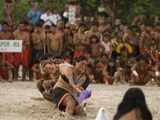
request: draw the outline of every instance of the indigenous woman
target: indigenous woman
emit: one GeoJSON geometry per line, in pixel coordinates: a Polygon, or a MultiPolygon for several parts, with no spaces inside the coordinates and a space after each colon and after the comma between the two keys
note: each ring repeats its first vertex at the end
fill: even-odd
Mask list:
{"type": "Polygon", "coordinates": [[[116,113],[113,120],[152,120],[152,115],[147,105],[145,98],[145,96],[142,90],[138,88],[130,88],[125,94],[122,101],[119,105],[116,113]]]}

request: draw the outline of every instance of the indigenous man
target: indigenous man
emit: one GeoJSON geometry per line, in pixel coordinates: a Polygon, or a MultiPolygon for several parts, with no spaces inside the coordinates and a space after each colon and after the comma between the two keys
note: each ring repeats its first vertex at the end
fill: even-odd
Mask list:
{"type": "Polygon", "coordinates": [[[157,63],[153,66],[152,67],[152,71],[149,72],[149,73],[151,77],[147,83],[145,84],[148,86],[155,86],[153,85],[158,86],[160,86],[160,64],[158,63],[157,63]],[[151,78],[152,78],[152,79],[151,80],[151,78]]]}
{"type": "Polygon", "coordinates": [[[31,36],[31,43],[32,47],[31,45],[32,49],[32,64],[36,63],[34,62],[38,60],[39,60],[41,56],[44,56],[45,52],[45,36],[46,38],[45,33],[41,28],[41,25],[39,24],[38,23],[35,27],[33,32],[31,36]]]}
{"type": "Polygon", "coordinates": [[[19,78],[20,76],[20,80],[25,79],[27,79],[28,75],[27,77],[27,72],[29,75],[29,61],[30,55],[29,57],[30,49],[30,33],[27,28],[28,23],[26,21],[22,21],[19,25],[17,30],[14,33],[15,39],[20,40],[22,40],[23,44],[22,53],[20,53],[16,54],[16,60],[17,58],[16,64],[17,72],[20,65],[24,66],[23,67],[23,71],[20,70],[21,73],[23,73],[23,76],[20,75],[19,78]]]}
{"type": "Polygon", "coordinates": [[[107,70],[107,66],[108,68],[107,63],[101,62],[103,61],[98,61],[98,63],[96,65],[95,75],[95,79],[96,79],[98,83],[105,83],[107,85],[112,83],[112,79],[109,74],[107,70]]]}
{"type": "Polygon", "coordinates": [[[85,25],[81,25],[77,32],[74,34],[73,41],[74,47],[75,45],[75,50],[78,51],[83,51],[85,46],[86,45],[90,44],[85,42],[88,42],[84,40],[86,40],[85,33],[85,25]]]}
{"type": "Polygon", "coordinates": [[[124,71],[123,68],[119,67],[117,70],[117,72],[115,72],[114,77],[114,84],[126,84],[124,71]]]}
{"type": "MultiPolygon", "coordinates": [[[[14,38],[12,31],[11,31],[11,26],[9,26],[9,24],[7,22],[5,22],[2,24],[2,32],[0,32],[0,40],[13,40],[14,38]]],[[[14,61],[15,59],[14,59],[14,54],[13,53],[1,53],[2,56],[2,61],[4,61],[7,62],[8,64],[10,64],[10,65],[14,65],[14,63],[15,61],[14,61]]],[[[12,70],[15,70],[13,69],[11,70],[11,69],[9,71],[12,71],[12,72],[9,72],[10,75],[9,75],[11,77],[10,80],[13,80],[13,71],[12,70]],[[11,76],[12,76],[12,77],[11,76]]],[[[10,67],[9,68],[10,68],[10,67]]]]}
{"type": "Polygon", "coordinates": [[[13,8],[13,4],[14,0],[4,0],[4,7],[6,18],[5,16],[7,23],[12,24],[12,16],[13,8]]]}
{"type": "Polygon", "coordinates": [[[155,76],[156,82],[158,85],[159,87],[160,85],[160,63],[157,63],[154,69],[155,71],[155,76]]]}
{"type": "Polygon", "coordinates": [[[57,26],[56,32],[54,31],[51,33],[47,35],[48,41],[47,47],[48,51],[49,54],[53,54],[55,56],[60,56],[61,55],[63,51],[63,47],[64,33],[63,34],[64,30],[64,23],[62,21],[58,21],[57,26]]]}
{"type": "Polygon", "coordinates": [[[147,83],[149,79],[148,78],[149,73],[148,75],[149,71],[148,73],[148,66],[145,62],[144,60],[140,60],[140,61],[134,63],[134,64],[131,69],[132,71],[131,75],[131,79],[130,83],[133,84],[143,85],[147,83]]]}
{"type": "Polygon", "coordinates": [[[48,101],[52,101],[52,96],[51,96],[54,86],[56,83],[59,77],[59,69],[58,64],[53,62],[54,63],[49,62],[47,63],[45,63],[43,70],[42,76],[42,80],[38,81],[37,86],[39,90],[45,99],[50,100],[48,101]]]}
{"type": "Polygon", "coordinates": [[[75,96],[76,97],[78,102],[81,103],[86,99],[90,97],[91,95],[91,91],[86,89],[88,88],[88,87],[92,79],[92,78],[89,73],[88,68],[88,62],[84,59],[86,58],[79,58],[81,59],[77,60],[74,68],[73,74],[74,78],[74,82],[78,88],[79,88],[83,91],[81,93],[75,96]]]}
{"type": "Polygon", "coordinates": [[[64,111],[71,115],[75,114],[80,112],[81,109],[75,97],[74,98],[75,94],[81,93],[81,89],[77,86],[74,84],[73,75],[73,66],[67,63],[64,63],[59,65],[60,72],[61,74],[56,84],[55,85],[52,95],[53,97],[53,101],[57,106],[60,110],[64,111]]]}
{"type": "Polygon", "coordinates": [[[102,56],[104,49],[102,45],[101,46],[100,41],[98,37],[94,35],[90,37],[90,48],[91,56],[96,59],[98,59],[96,58],[102,56]]]}
{"type": "Polygon", "coordinates": [[[64,52],[65,50],[64,54],[67,54],[67,52],[72,52],[74,48],[73,41],[73,33],[72,33],[70,24],[67,23],[65,26],[64,35],[64,40],[65,38],[64,43],[64,52]]]}

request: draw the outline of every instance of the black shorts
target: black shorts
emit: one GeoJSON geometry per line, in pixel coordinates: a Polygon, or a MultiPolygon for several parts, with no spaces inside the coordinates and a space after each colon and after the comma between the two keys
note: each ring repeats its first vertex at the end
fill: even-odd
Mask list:
{"type": "Polygon", "coordinates": [[[53,102],[58,106],[59,102],[61,101],[62,97],[68,93],[69,92],[63,89],[58,87],[54,89],[52,93],[53,102]]]}

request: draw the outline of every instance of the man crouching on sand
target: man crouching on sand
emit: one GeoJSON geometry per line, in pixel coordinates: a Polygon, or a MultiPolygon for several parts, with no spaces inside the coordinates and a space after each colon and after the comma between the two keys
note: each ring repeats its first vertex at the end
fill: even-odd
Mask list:
{"type": "Polygon", "coordinates": [[[78,87],[75,83],[73,78],[73,74],[74,66],[71,65],[67,63],[62,63],[64,64],[60,64],[59,67],[60,72],[60,76],[57,82],[54,87],[53,93],[52,94],[53,98],[53,102],[56,104],[59,109],[60,110],[66,112],[71,115],[80,113],[82,112],[82,108],[80,107],[79,103],[76,98],[76,94],[78,94],[83,93],[81,89],[81,88],[78,87]]]}

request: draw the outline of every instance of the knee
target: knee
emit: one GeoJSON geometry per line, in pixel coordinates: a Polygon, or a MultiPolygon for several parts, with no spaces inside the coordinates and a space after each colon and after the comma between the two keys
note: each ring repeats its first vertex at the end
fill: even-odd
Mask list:
{"type": "Polygon", "coordinates": [[[39,81],[38,80],[37,86],[38,90],[42,93],[44,92],[43,84],[43,80],[39,81]]]}

